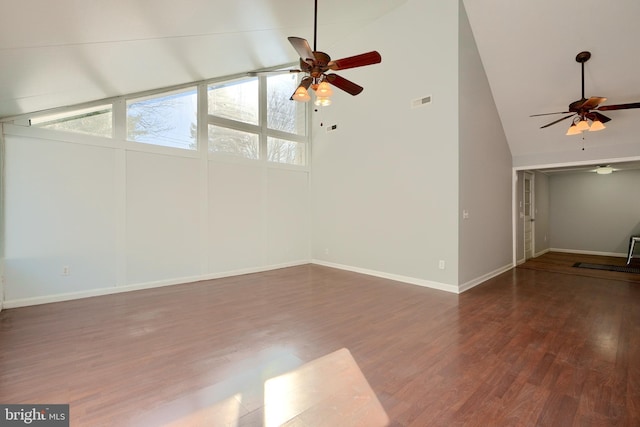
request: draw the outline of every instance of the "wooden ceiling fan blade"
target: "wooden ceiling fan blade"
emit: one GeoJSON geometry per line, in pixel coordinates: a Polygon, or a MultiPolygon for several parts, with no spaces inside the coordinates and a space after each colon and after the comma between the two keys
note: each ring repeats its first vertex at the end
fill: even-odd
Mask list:
{"type": "Polygon", "coordinates": [[[531,115],[528,117],[534,117],[550,115],[561,114],[567,114],[571,112],[569,111],[565,111],[561,112],[545,113],[531,115]]]}
{"type": "Polygon", "coordinates": [[[594,111],[587,114],[587,117],[591,119],[591,120],[595,120],[593,119],[596,118],[602,123],[605,123],[611,121],[611,119],[610,118],[599,113],[599,112],[594,111]]]}
{"type": "Polygon", "coordinates": [[[326,74],[326,80],[333,85],[342,90],[354,96],[357,95],[363,91],[363,87],[360,86],[336,74],[326,74]]]}
{"type": "Polygon", "coordinates": [[[299,64],[302,71],[306,72],[310,72],[310,71],[313,67],[313,61],[306,61],[301,58],[299,60],[299,64]]]}
{"type": "Polygon", "coordinates": [[[298,73],[302,72],[302,70],[296,69],[290,69],[286,70],[272,70],[252,71],[247,73],[247,76],[253,77],[260,76],[269,76],[280,75],[285,74],[298,73]]]}
{"type": "Polygon", "coordinates": [[[580,109],[588,110],[596,108],[598,105],[607,100],[607,98],[603,97],[591,97],[588,99],[577,108],[580,109]]]}
{"type": "Polygon", "coordinates": [[[640,102],[637,102],[633,103],[623,104],[613,105],[601,106],[597,108],[597,110],[602,111],[615,110],[640,108],[640,102]]]}
{"type": "Polygon", "coordinates": [[[291,44],[298,54],[303,61],[312,64],[315,59],[314,54],[307,40],[302,38],[292,36],[287,38],[291,44]]]}
{"type": "Polygon", "coordinates": [[[328,62],[328,68],[332,70],[341,70],[375,64],[381,62],[381,55],[376,51],[373,51],[365,53],[328,62]]]}
{"type": "Polygon", "coordinates": [[[540,127],[540,129],[542,129],[551,126],[569,118],[575,116],[575,114],[571,114],[569,115],[552,122],[540,127]]]}

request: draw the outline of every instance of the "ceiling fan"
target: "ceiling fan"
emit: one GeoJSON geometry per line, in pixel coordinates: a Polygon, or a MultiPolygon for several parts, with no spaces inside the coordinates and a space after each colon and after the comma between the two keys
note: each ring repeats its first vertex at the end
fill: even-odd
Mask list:
{"type": "Polygon", "coordinates": [[[300,57],[299,61],[300,69],[287,71],[306,74],[301,80],[299,85],[290,100],[305,102],[311,100],[308,91],[310,87],[315,91],[316,97],[315,105],[330,106],[332,92],[330,84],[354,96],[362,92],[363,87],[337,74],[329,72],[371,65],[382,62],[381,56],[377,51],[373,51],[332,61],[328,54],[317,50],[316,46],[317,34],[317,20],[318,0],[314,2],[314,46],[312,50],[306,39],[292,36],[287,38],[300,57]]]}
{"type": "Polygon", "coordinates": [[[567,131],[567,135],[571,135],[580,134],[583,130],[596,131],[606,128],[603,124],[612,120],[608,117],[603,115],[598,111],[605,111],[627,109],[640,108],[640,102],[612,105],[599,105],[608,99],[604,97],[595,97],[585,98],[584,93],[584,64],[591,58],[591,52],[584,51],[577,54],[576,61],[581,64],[582,72],[582,95],[580,99],[569,104],[568,111],[530,115],[533,117],[558,114],[570,114],[540,127],[545,128],[570,118],[573,118],[573,122],[567,131]],[[591,126],[588,121],[591,121],[591,126]]]}

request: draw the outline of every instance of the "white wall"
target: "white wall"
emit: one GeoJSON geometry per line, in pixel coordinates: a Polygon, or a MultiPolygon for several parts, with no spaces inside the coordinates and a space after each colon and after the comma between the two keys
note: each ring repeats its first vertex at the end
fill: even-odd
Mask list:
{"type": "Polygon", "coordinates": [[[5,305],[12,301],[48,295],[73,293],[114,286],[116,277],[116,195],[113,183],[115,172],[114,149],[65,143],[18,136],[6,135],[6,190],[5,305]],[[69,266],[71,274],[67,276],[62,275],[63,266],[69,266]]]}
{"type": "Polygon", "coordinates": [[[467,17],[464,7],[461,2],[460,11],[459,88],[459,124],[460,167],[459,208],[458,217],[460,221],[459,244],[459,281],[462,288],[472,286],[476,280],[511,268],[513,262],[512,241],[512,177],[511,154],[467,17]],[[468,213],[466,220],[462,212],[468,213]]]}
{"type": "Polygon", "coordinates": [[[577,173],[553,175],[549,178],[550,196],[550,246],[554,249],[590,252],[599,254],[626,255],[630,236],[640,234],[640,197],[638,197],[640,185],[640,170],[616,171],[609,175],[598,175],[594,173],[577,173]]]}
{"type": "Polygon", "coordinates": [[[200,185],[207,185],[199,180],[199,159],[140,152],[127,152],[126,160],[126,284],[133,284],[157,281],[169,278],[199,276],[207,271],[200,272],[200,243],[199,236],[203,226],[200,221],[200,185]]]}
{"type": "Polygon", "coordinates": [[[180,156],[125,149],[122,142],[114,141],[114,147],[52,140],[28,135],[29,129],[6,125],[6,235],[5,306],[16,306],[105,293],[127,289],[182,282],[309,262],[309,180],[307,171],[268,167],[265,161],[229,163],[205,159],[207,154],[180,156]],[[65,266],[69,267],[70,275],[61,275],[65,266]]]}
{"type": "Polygon", "coordinates": [[[379,272],[450,290],[457,290],[458,278],[458,59],[458,4],[454,2],[410,0],[372,24],[356,37],[346,40],[338,46],[324,47],[335,59],[377,49],[382,55],[382,64],[345,71],[338,74],[363,86],[365,90],[355,98],[336,90],[333,105],[322,109],[314,116],[313,168],[312,172],[313,220],[312,255],[318,262],[343,266],[361,271],[379,272]],[[433,103],[412,110],[411,101],[431,94],[433,103]],[[337,123],[338,129],[327,134],[325,126],[337,123]],[[439,260],[445,261],[446,269],[438,269],[439,260]]]}
{"type": "Polygon", "coordinates": [[[468,103],[468,96],[490,97],[489,89],[466,18],[458,2],[410,0],[337,46],[321,46],[336,59],[375,49],[382,53],[383,63],[338,73],[366,88],[357,98],[335,89],[334,104],[313,114],[312,181],[306,171],[270,168],[263,163],[210,161],[201,156],[173,156],[158,152],[129,150],[119,141],[114,147],[48,140],[24,134],[13,125],[7,135],[7,244],[7,300],[14,306],[140,287],[160,285],[295,264],[313,259],[320,263],[381,275],[456,292],[508,264],[511,254],[510,157],[492,101],[478,114],[476,102],[468,103]],[[411,109],[411,101],[430,95],[433,103],[411,109]],[[461,226],[461,202],[470,209],[470,221],[461,226]],[[71,275],[61,276],[62,266],[69,266],[71,275]],[[338,129],[327,134],[326,127],[337,123],[338,129]]]}

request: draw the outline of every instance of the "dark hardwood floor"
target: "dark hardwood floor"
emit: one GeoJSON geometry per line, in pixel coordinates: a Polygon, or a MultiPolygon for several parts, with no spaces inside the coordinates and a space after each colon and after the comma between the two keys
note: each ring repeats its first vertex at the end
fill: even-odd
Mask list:
{"type": "Polygon", "coordinates": [[[70,403],[71,426],[211,425],[215,426],[274,425],[303,426],[379,425],[402,426],[640,426],[640,275],[571,269],[572,262],[586,261],[583,256],[549,253],[458,295],[315,265],[309,265],[197,283],[2,311],[0,315],[0,403],[34,404],[70,403]]]}

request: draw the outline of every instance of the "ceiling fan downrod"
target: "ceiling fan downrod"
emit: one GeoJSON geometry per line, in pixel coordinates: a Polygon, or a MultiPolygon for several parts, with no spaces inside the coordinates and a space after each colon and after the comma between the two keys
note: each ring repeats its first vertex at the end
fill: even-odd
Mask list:
{"type": "Polygon", "coordinates": [[[314,52],[317,51],[317,16],[318,4],[318,0],[315,0],[314,5],[314,46],[313,48],[314,52]]]}
{"type": "Polygon", "coordinates": [[[585,88],[584,67],[584,63],[590,59],[591,55],[591,53],[587,51],[583,51],[578,54],[577,53],[576,60],[577,62],[581,63],[582,76],[581,83],[581,95],[582,99],[586,99],[585,96],[585,88]]]}

